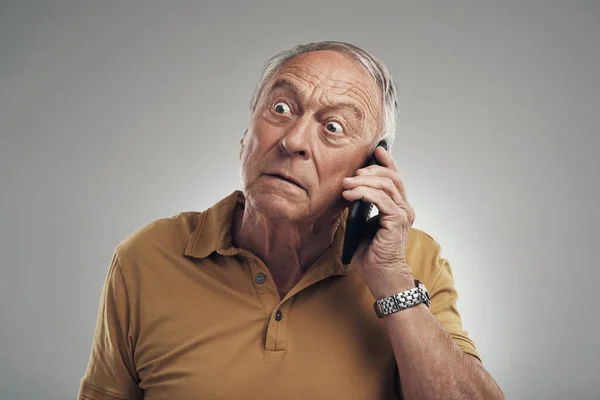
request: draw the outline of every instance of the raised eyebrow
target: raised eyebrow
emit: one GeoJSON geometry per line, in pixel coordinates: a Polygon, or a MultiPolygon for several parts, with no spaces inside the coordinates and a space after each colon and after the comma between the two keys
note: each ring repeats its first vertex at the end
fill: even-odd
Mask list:
{"type": "Polygon", "coordinates": [[[333,109],[338,109],[347,110],[351,111],[358,120],[362,120],[364,118],[364,114],[363,113],[355,104],[346,102],[333,102],[329,107],[333,109]]]}
{"type": "Polygon", "coordinates": [[[269,91],[270,92],[272,92],[277,89],[282,88],[286,88],[290,90],[296,94],[297,96],[300,92],[300,91],[296,85],[289,81],[285,79],[279,79],[272,85],[269,91]]]}

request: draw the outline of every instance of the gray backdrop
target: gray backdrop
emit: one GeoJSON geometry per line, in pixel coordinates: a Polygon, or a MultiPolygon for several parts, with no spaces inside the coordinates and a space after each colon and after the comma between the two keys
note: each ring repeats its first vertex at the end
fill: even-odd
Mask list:
{"type": "Polygon", "coordinates": [[[2,1],[0,13],[0,399],[74,399],[88,360],[102,285],[115,246],[133,231],[152,220],[189,210],[203,210],[238,187],[238,145],[248,120],[247,104],[264,61],[273,54],[296,44],[322,40],[345,40],[363,47],[385,61],[398,83],[400,116],[394,155],[404,176],[409,198],[417,213],[415,226],[436,238],[452,265],[460,294],[459,309],[485,364],[511,399],[598,399],[600,370],[598,288],[599,164],[600,5],[599,1],[456,2],[287,2],[48,1],[2,1]]]}

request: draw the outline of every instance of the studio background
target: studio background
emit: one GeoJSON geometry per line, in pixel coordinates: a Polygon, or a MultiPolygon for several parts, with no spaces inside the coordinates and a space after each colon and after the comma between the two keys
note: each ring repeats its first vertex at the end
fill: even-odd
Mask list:
{"type": "Polygon", "coordinates": [[[417,214],[414,226],[432,235],[453,267],[463,322],[489,370],[510,399],[599,399],[600,360],[598,309],[599,170],[600,1],[400,1],[380,2],[262,1],[0,1],[0,399],[74,399],[89,356],[103,281],[116,245],[129,234],[153,220],[190,210],[203,210],[239,187],[239,142],[249,119],[248,103],[264,62],[277,52],[300,43],[339,39],[361,46],[387,64],[399,89],[399,124],[393,154],[404,178],[408,197],[417,214]]]}

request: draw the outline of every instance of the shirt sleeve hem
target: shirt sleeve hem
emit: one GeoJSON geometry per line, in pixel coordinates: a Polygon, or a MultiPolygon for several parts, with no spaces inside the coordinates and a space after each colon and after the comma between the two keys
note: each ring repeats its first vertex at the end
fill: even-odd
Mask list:
{"type": "Polygon", "coordinates": [[[462,337],[457,337],[451,334],[452,338],[462,351],[476,358],[481,362],[482,362],[481,356],[479,354],[474,347],[473,342],[468,339],[466,340],[462,337]]]}
{"type": "Polygon", "coordinates": [[[82,383],[78,398],[78,400],[128,400],[127,395],[122,395],[114,393],[109,392],[101,389],[88,383],[82,383]]]}

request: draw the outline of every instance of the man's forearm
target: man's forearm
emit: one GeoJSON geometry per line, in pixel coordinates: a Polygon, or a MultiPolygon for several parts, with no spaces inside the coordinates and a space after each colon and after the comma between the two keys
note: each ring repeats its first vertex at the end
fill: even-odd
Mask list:
{"type": "MultiPolygon", "coordinates": [[[[389,336],[397,362],[404,397],[406,400],[419,399],[505,399],[504,395],[497,384],[478,359],[463,352],[453,340],[441,324],[424,304],[420,304],[387,316],[382,319],[389,336]]],[[[415,285],[404,277],[397,278],[387,277],[379,282],[370,282],[371,290],[376,298],[382,298],[408,289],[415,285]]]]}
{"type": "Polygon", "coordinates": [[[406,400],[417,399],[503,399],[504,395],[496,383],[483,367],[478,359],[463,352],[453,340],[443,327],[423,303],[410,308],[385,317],[384,321],[393,349],[398,366],[403,393],[406,400]]]}

